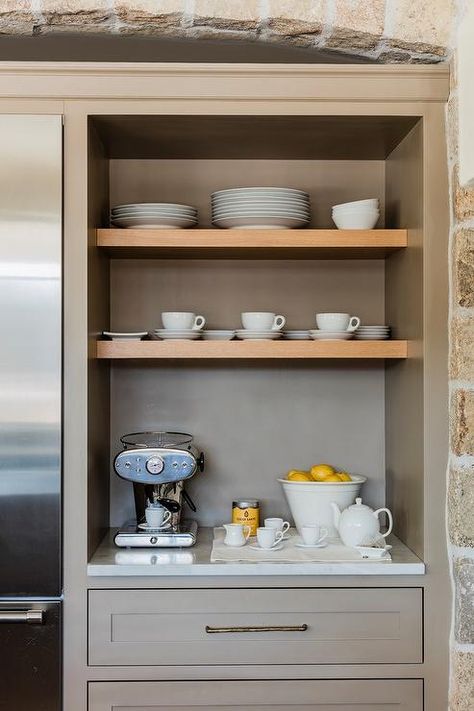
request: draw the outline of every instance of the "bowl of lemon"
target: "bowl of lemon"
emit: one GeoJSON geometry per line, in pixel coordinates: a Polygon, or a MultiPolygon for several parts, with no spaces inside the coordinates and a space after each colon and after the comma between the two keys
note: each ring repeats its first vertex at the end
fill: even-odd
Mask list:
{"type": "Polygon", "coordinates": [[[362,484],[366,481],[366,477],[341,471],[329,464],[322,463],[313,465],[309,470],[290,470],[284,478],[277,479],[281,484],[297,529],[307,525],[318,524],[328,528],[330,535],[337,535],[334,523],[331,503],[335,502],[341,510],[353,504],[360,491],[362,484]]]}

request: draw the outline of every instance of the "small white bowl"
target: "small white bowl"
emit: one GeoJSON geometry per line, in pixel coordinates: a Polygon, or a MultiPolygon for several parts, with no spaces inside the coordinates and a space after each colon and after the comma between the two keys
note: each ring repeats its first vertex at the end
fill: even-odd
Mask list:
{"type": "Polygon", "coordinates": [[[368,199],[350,202],[344,203],[339,204],[332,206],[333,210],[345,209],[350,208],[373,208],[378,209],[379,205],[379,201],[377,197],[372,199],[368,199]]]}
{"type": "Polygon", "coordinates": [[[358,211],[350,212],[333,214],[332,218],[338,229],[373,229],[377,223],[379,218],[379,211],[358,211]]]}

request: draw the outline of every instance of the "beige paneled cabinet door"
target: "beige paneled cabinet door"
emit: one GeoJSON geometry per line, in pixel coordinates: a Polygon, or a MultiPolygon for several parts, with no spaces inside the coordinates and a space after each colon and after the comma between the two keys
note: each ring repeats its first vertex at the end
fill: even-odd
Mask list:
{"type": "Polygon", "coordinates": [[[280,711],[296,711],[300,709],[320,711],[423,711],[422,680],[412,679],[408,680],[332,680],[302,681],[253,681],[223,682],[208,681],[186,682],[128,682],[114,683],[108,682],[92,683],[89,688],[89,711],[186,711],[194,709],[218,711],[269,711],[276,708],[280,711]]]}

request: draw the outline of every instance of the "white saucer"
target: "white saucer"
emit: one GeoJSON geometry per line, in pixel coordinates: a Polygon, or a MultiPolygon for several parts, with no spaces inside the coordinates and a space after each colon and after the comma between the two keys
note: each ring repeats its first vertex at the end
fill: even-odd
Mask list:
{"type": "Polygon", "coordinates": [[[172,524],[168,523],[167,523],[160,527],[153,527],[146,523],[141,523],[137,525],[139,529],[147,531],[165,531],[170,529],[172,524]]]}
{"type": "Polygon", "coordinates": [[[310,336],[309,331],[286,331],[282,333],[285,340],[309,340],[310,336]]]}
{"type": "Polygon", "coordinates": [[[230,340],[235,337],[235,330],[202,330],[202,336],[204,340],[230,340]]]}
{"type": "Polygon", "coordinates": [[[102,335],[113,340],[140,340],[149,334],[146,332],[113,332],[103,331],[102,335]]]}
{"type": "Polygon", "coordinates": [[[314,545],[302,543],[295,543],[295,547],[310,549],[325,548],[329,544],[325,541],[323,541],[314,545]]]}
{"type": "Polygon", "coordinates": [[[257,544],[250,544],[250,548],[264,552],[277,551],[283,549],[284,547],[282,543],[278,543],[278,544],[274,546],[271,548],[263,548],[261,547],[257,544]]]}
{"type": "Polygon", "coordinates": [[[274,340],[282,337],[282,332],[269,330],[265,331],[256,331],[244,329],[235,331],[237,338],[245,340],[247,339],[256,340],[254,339],[263,340],[261,339],[270,340],[274,340]]]}
{"type": "Polygon", "coordinates": [[[353,338],[354,334],[353,332],[342,331],[340,332],[335,332],[315,330],[310,330],[310,337],[314,340],[348,340],[353,338]]]}
{"type": "Polygon", "coordinates": [[[191,330],[191,329],[179,331],[178,330],[156,329],[153,332],[154,335],[159,338],[165,340],[184,340],[186,339],[191,340],[195,340],[200,338],[202,334],[202,331],[191,330]]]}

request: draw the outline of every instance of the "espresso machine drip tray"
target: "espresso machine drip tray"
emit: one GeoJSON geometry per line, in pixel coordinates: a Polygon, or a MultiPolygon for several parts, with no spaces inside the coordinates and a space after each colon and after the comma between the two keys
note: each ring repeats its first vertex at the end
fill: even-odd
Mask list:
{"type": "Polygon", "coordinates": [[[182,519],[178,526],[171,529],[142,530],[137,527],[136,520],[127,521],[121,529],[116,534],[114,540],[115,544],[119,547],[135,548],[160,547],[168,548],[175,547],[189,547],[194,545],[196,541],[198,527],[196,521],[191,519],[182,519]]]}

